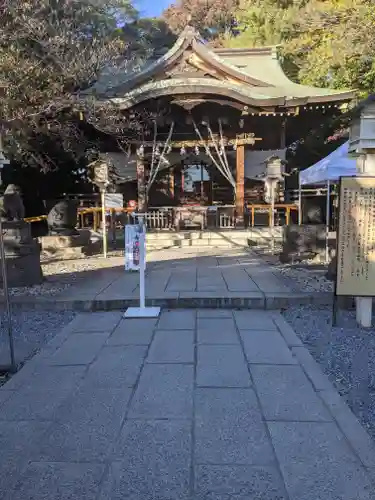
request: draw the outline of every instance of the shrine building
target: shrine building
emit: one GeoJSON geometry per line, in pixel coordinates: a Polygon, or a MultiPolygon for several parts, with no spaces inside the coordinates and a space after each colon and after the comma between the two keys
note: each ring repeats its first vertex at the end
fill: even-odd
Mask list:
{"type": "Polygon", "coordinates": [[[122,188],[127,197],[136,199],[139,211],[176,210],[191,206],[205,214],[209,209],[224,210],[240,225],[248,206],[269,204],[267,181],[269,160],[278,162],[281,174],[278,184],[276,203],[283,207],[283,178],[287,175],[286,152],[289,145],[305,136],[322,122],[335,114],[355,97],[354,92],[312,87],[292,82],[283,71],[277,49],[273,47],[242,49],[211,49],[201,38],[195,29],[187,27],[169,51],[145,63],[143,67],[125,74],[121,73],[99,80],[95,86],[95,93],[100,99],[110,101],[126,113],[150,114],[153,118],[146,133],[131,140],[126,151],[106,151],[107,155],[124,181],[122,188]]]}

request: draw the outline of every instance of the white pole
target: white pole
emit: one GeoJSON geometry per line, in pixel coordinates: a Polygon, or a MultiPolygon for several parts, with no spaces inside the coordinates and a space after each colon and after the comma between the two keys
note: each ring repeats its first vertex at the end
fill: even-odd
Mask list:
{"type": "Polygon", "coordinates": [[[275,180],[271,179],[271,251],[273,256],[274,254],[275,245],[274,230],[274,218],[275,198],[274,181],[275,180]]]}
{"type": "Polygon", "coordinates": [[[301,207],[302,199],[301,187],[300,172],[299,175],[299,179],[298,198],[298,225],[301,225],[302,223],[302,205],[301,207]]]}
{"type": "Polygon", "coordinates": [[[105,189],[102,189],[101,194],[102,214],[102,221],[103,241],[103,254],[104,258],[107,258],[107,235],[106,220],[105,199],[105,189]]]}
{"type": "Polygon", "coordinates": [[[330,262],[329,261],[329,239],[330,219],[330,191],[331,185],[329,179],[327,182],[326,208],[326,244],[325,255],[326,263],[330,262]]]}
{"type": "Polygon", "coordinates": [[[139,240],[140,246],[140,287],[139,285],[140,291],[140,309],[145,309],[145,231],[144,222],[142,217],[139,218],[140,232],[139,240]]]}

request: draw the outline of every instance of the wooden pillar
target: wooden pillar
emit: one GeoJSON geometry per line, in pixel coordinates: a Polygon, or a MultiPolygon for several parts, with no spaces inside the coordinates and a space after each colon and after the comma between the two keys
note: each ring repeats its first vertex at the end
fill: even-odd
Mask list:
{"type": "Polygon", "coordinates": [[[244,184],[245,178],[244,174],[245,158],[245,149],[244,145],[238,145],[236,152],[236,205],[237,225],[243,225],[244,221],[244,184]]]}
{"type": "Polygon", "coordinates": [[[181,174],[181,187],[180,185],[181,192],[181,196],[183,199],[184,194],[185,190],[184,192],[185,186],[185,175],[184,170],[182,167],[181,174]]]}
{"type": "Polygon", "coordinates": [[[138,155],[137,158],[136,170],[137,176],[138,200],[138,212],[142,212],[146,211],[147,207],[147,199],[145,179],[145,166],[144,159],[143,155],[138,155]]]}
{"type": "Polygon", "coordinates": [[[174,169],[170,169],[169,172],[169,194],[172,199],[174,199],[175,195],[175,184],[174,169]]]}

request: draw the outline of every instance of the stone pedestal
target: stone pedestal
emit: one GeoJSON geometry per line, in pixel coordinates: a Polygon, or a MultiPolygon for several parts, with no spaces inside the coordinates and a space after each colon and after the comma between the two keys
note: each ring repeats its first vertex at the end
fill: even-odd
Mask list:
{"type": "Polygon", "coordinates": [[[74,235],[50,235],[39,238],[40,240],[42,251],[63,259],[68,259],[79,258],[90,253],[92,246],[90,240],[90,230],[83,230],[74,235]]]}
{"type": "Polygon", "coordinates": [[[320,255],[324,258],[325,252],[326,238],[325,225],[292,225],[284,227],[283,244],[283,249],[279,257],[281,262],[286,263],[300,259],[317,257],[315,256],[320,255]]]}
{"type": "MultiPolygon", "coordinates": [[[[20,221],[6,221],[1,224],[3,224],[4,242],[8,282],[8,287],[18,287],[35,285],[43,282],[43,275],[40,263],[40,246],[38,242],[31,237],[31,228],[30,224],[20,221]]],[[[0,283],[2,283],[2,277],[0,272],[0,283]]]]}

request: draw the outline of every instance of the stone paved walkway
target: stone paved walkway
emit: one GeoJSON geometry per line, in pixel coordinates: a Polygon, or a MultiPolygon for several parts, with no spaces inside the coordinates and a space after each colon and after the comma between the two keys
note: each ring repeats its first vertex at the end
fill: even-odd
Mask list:
{"type": "Polygon", "coordinates": [[[255,311],[205,310],[181,310],[162,313],[159,320],[122,320],[120,312],[79,315],[0,390],[0,488],[2,500],[230,500],[374,500],[375,454],[370,440],[280,314],[255,311]]]}
{"type": "MultiPolygon", "coordinates": [[[[263,308],[267,299],[271,301],[276,297],[290,297],[293,293],[290,287],[278,276],[273,272],[273,268],[256,255],[250,251],[226,249],[211,249],[187,248],[149,252],[146,279],[146,297],[152,300],[165,300],[167,305],[169,301],[185,301],[190,305],[192,300],[196,299],[199,306],[199,299],[223,300],[237,298],[247,300],[253,307],[263,308]]],[[[93,273],[83,274],[76,284],[60,296],[59,300],[107,302],[125,300],[137,300],[139,296],[139,273],[124,272],[124,257],[111,258],[113,264],[112,268],[99,269],[93,273]]]]}

